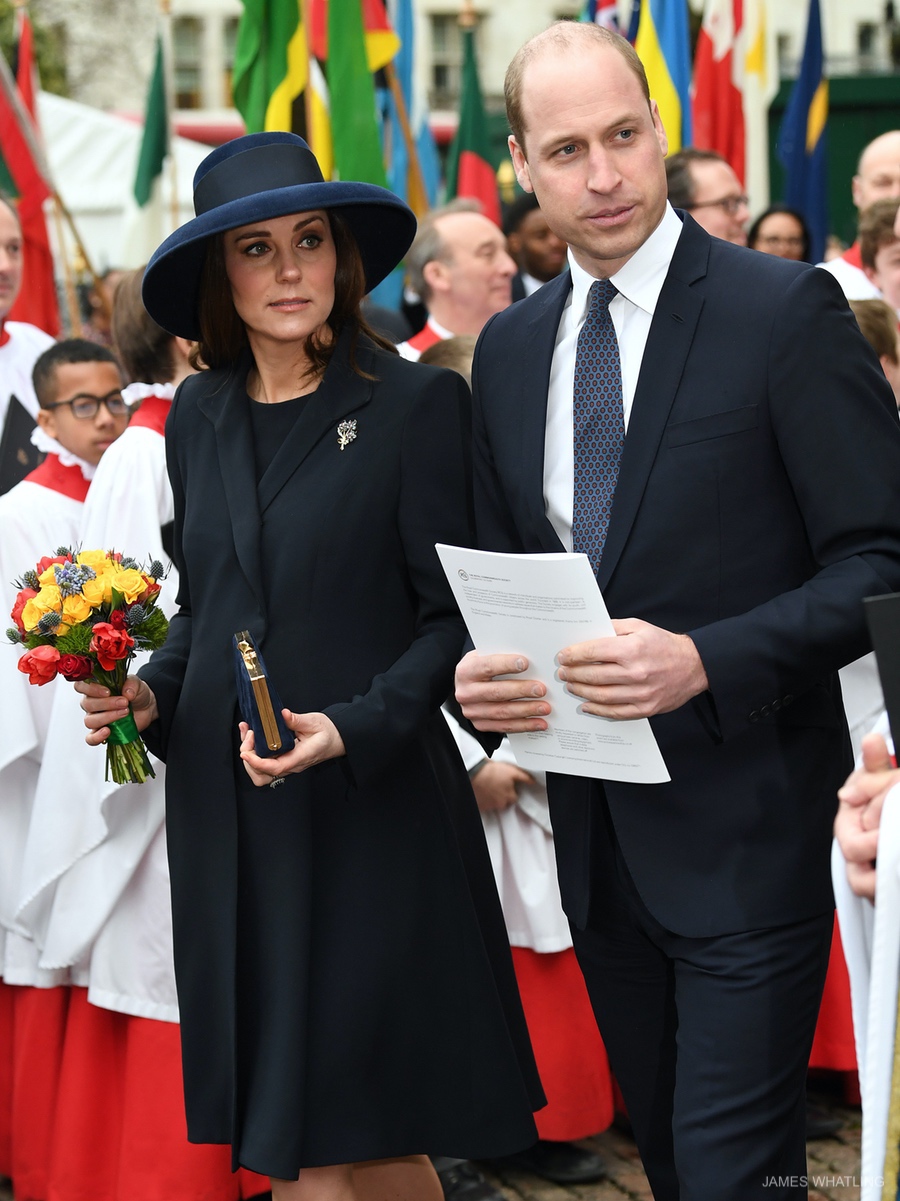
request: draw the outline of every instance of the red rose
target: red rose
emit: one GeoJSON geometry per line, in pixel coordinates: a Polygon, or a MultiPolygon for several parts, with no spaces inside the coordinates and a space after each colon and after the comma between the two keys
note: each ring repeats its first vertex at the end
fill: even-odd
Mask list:
{"type": "Polygon", "coordinates": [[[108,622],[98,622],[93,626],[94,634],[89,648],[96,654],[101,667],[105,670],[110,671],[115,669],[117,662],[125,658],[129,653],[134,644],[134,639],[123,630],[119,630],[112,624],[108,622]]]}
{"type": "Polygon", "coordinates": [[[11,613],[11,618],[16,625],[20,633],[24,634],[26,632],[21,617],[22,611],[28,601],[38,594],[35,590],[28,588],[23,588],[18,594],[11,613]]]}
{"type": "Polygon", "coordinates": [[[72,560],[67,556],[53,556],[55,557],[44,556],[38,563],[35,568],[35,572],[39,576],[52,564],[63,564],[72,560]]]}
{"type": "Polygon", "coordinates": [[[121,610],[114,610],[110,615],[110,619],[109,623],[117,630],[124,630],[126,626],[124,614],[121,610]]]}
{"type": "Polygon", "coordinates": [[[18,662],[18,669],[28,675],[30,684],[41,686],[55,678],[58,672],[59,650],[49,645],[41,645],[23,654],[18,662]]]}
{"type": "Polygon", "coordinates": [[[137,603],[144,604],[150,599],[158,595],[161,589],[161,584],[148,575],[144,574],[144,578],[147,584],[145,589],[137,599],[137,603]]]}
{"type": "Polygon", "coordinates": [[[73,682],[89,678],[93,670],[93,663],[87,656],[68,653],[61,655],[58,665],[59,673],[67,680],[73,682]]]}

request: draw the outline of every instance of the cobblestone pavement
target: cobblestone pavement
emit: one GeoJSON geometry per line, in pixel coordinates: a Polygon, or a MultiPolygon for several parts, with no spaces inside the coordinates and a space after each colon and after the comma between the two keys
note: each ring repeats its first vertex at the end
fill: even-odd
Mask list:
{"type": "MultiPolygon", "coordinates": [[[[569,1187],[554,1185],[523,1172],[508,1170],[490,1177],[509,1201],[652,1201],[652,1196],[633,1141],[614,1128],[582,1143],[602,1156],[608,1168],[608,1178],[595,1184],[569,1187]]],[[[859,1201],[860,1141],[860,1112],[858,1106],[846,1104],[832,1093],[827,1091],[813,1097],[818,1106],[841,1120],[841,1126],[834,1136],[808,1143],[809,1201],[859,1201]]],[[[14,1201],[12,1192],[0,1179],[0,1201],[14,1201]]]]}
{"type": "MultiPolygon", "coordinates": [[[[490,1174],[490,1178],[509,1201],[621,1201],[652,1201],[652,1196],[633,1141],[614,1127],[602,1134],[580,1143],[601,1155],[608,1168],[608,1178],[594,1184],[578,1186],[559,1186],[536,1178],[524,1172],[505,1170],[499,1174],[490,1174]]],[[[859,1201],[860,1151],[860,1111],[858,1106],[846,1104],[828,1089],[811,1095],[818,1107],[841,1120],[841,1127],[833,1137],[808,1142],[809,1201],[859,1201]]]]}

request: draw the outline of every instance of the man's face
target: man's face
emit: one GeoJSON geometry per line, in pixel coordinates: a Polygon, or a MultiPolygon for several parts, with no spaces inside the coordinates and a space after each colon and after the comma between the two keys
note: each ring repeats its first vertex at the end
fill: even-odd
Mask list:
{"type": "Polygon", "coordinates": [[[122,379],[117,366],[109,361],[83,363],[58,364],[55,374],[57,407],[38,410],[37,422],[46,433],[55,439],[67,450],[91,464],[97,464],[105,451],[124,432],[129,420],[128,412],[112,415],[103,402],[93,417],[76,417],[71,404],[64,403],[76,398],[121,398],[122,379]]]}
{"type": "Polygon", "coordinates": [[[17,219],[6,203],[0,202],[0,319],[5,318],[14,303],[20,289],[22,280],[22,239],[21,232],[17,219]]]}
{"type": "Polygon", "coordinates": [[[854,204],[861,212],[877,200],[900,198],[900,132],[893,131],[876,139],[864,152],[860,161],[859,172],[852,180],[852,192],[854,204]]]}
{"type": "Polygon", "coordinates": [[[533,209],[527,213],[517,229],[509,235],[509,251],[517,261],[521,270],[543,283],[556,277],[563,269],[566,259],[566,243],[551,230],[541,209],[533,209]]]}
{"type": "Polygon", "coordinates": [[[613,47],[572,47],[563,55],[551,49],[525,66],[522,83],[522,108],[526,143],[522,147],[511,136],[510,149],[520,186],[536,194],[549,226],[571,247],[576,260],[585,270],[602,279],[616,273],[657,227],[665,211],[667,192],[664,158],[668,145],[655,103],[649,107],[638,80],[621,55],[613,47]]]}
{"type": "Polygon", "coordinates": [[[749,209],[738,177],[728,163],[715,161],[691,162],[690,168],[695,194],[689,210],[693,218],[711,235],[742,246],[747,244],[746,224],[749,218],[749,209]]]}
{"type": "Polygon", "coordinates": [[[507,250],[505,237],[496,225],[483,215],[473,212],[449,213],[438,219],[438,230],[445,249],[442,258],[426,264],[425,275],[433,295],[441,297],[466,316],[466,329],[453,332],[477,333],[489,318],[511,304],[511,280],[517,268],[507,250]]]}
{"type": "Polygon", "coordinates": [[[884,299],[891,307],[900,312],[900,240],[895,240],[880,247],[876,253],[874,270],[865,267],[866,274],[879,289],[884,299]]]}

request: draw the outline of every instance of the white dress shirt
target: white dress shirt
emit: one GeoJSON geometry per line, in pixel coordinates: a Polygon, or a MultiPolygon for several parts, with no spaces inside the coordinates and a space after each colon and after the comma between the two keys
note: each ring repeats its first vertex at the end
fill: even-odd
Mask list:
{"type": "MultiPolygon", "coordinates": [[[[577,341],[587,314],[590,287],[596,280],[576,262],[570,249],[569,262],[572,278],[572,288],[560,318],[552,362],[548,392],[543,480],[545,511],[564,547],[571,551],[574,480],[573,421],[573,394],[577,341]]],[[[683,225],[668,203],[663,219],[646,241],[611,279],[618,292],[609,305],[619,347],[623,389],[624,420],[626,433],[652,317],[683,225]]]]}

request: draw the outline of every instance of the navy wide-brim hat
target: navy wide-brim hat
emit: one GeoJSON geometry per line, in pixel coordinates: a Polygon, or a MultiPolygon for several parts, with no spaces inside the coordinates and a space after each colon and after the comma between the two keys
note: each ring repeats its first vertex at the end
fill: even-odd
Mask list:
{"type": "Polygon", "coordinates": [[[142,289],[143,302],[151,317],[166,331],[193,341],[200,338],[198,307],[200,282],[208,238],[250,223],[317,209],[338,210],[348,224],[359,247],[366,278],[366,291],[370,291],[396,267],[412,243],[416,228],[415,215],[394,193],[375,185],[346,181],[325,181],[313,153],[301,137],[287,132],[264,132],[239,137],[217,148],[198,166],[194,179],[194,218],[172,233],[153,254],[145,271],[142,289]]]}

